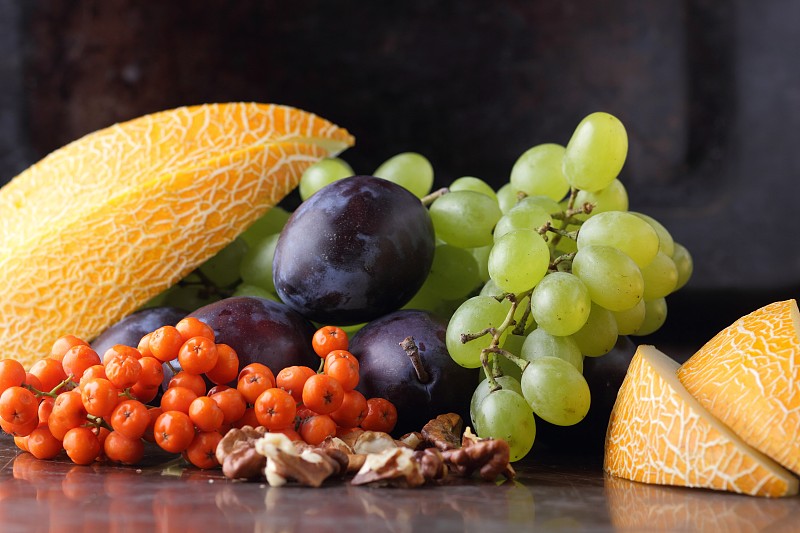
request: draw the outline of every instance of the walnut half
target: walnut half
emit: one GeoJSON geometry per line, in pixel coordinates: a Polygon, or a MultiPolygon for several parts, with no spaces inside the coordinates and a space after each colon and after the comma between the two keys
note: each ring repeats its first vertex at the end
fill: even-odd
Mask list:
{"type": "Polygon", "coordinates": [[[462,436],[461,434],[463,422],[460,416],[454,413],[448,413],[437,416],[435,419],[430,420],[422,429],[421,433],[426,442],[433,446],[441,451],[449,450],[461,447],[462,443],[462,436]]]}
{"type": "Polygon", "coordinates": [[[272,486],[281,486],[290,481],[295,481],[305,486],[318,487],[327,479],[332,476],[341,473],[346,468],[347,459],[344,453],[336,449],[327,450],[304,447],[299,451],[295,446],[285,435],[278,433],[266,435],[256,442],[256,450],[266,457],[266,466],[264,472],[268,483],[272,486]]]}
{"type": "Polygon", "coordinates": [[[450,468],[462,476],[469,476],[477,470],[481,478],[486,481],[494,481],[498,476],[502,475],[509,479],[513,478],[515,473],[509,462],[510,452],[508,443],[501,439],[483,439],[477,438],[468,427],[463,436],[463,446],[457,449],[453,449],[442,452],[442,456],[450,468]]]}
{"type": "Polygon", "coordinates": [[[398,447],[378,453],[369,453],[362,467],[350,482],[354,485],[366,485],[404,487],[411,488],[423,485],[425,481],[418,463],[413,457],[415,452],[408,448],[402,447],[398,447]]]}
{"type": "Polygon", "coordinates": [[[404,447],[399,447],[392,449],[388,449],[380,453],[368,454],[362,467],[350,483],[354,485],[371,485],[412,488],[423,485],[428,482],[444,479],[447,475],[448,469],[440,452],[433,448],[417,451],[404,447]]]}
{"type": "Polygon", "coordinates": [[[216,450],[216,458],[222,466],[223,474],[227,477],[233,479],[258,479],[262,476],[266,461],[265,457],[257,452],[255,448],[255,442],[263,436],[266,430],[262,427],[256,428],[245,426],[240,429],[231,429],[222,439],[219,443],[216,450]]]}

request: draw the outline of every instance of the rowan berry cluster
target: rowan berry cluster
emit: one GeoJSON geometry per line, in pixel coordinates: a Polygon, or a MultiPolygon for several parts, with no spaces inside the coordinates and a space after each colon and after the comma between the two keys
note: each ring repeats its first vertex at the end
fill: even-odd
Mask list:
{"type": "Polygon", "coordinates": [[[18,447],[40,459],[54,458],[63,451],[76,464],[89,464],[99,459],[134,465],[144,457],[146,441],[155,443],[167,452],[179,454],[198,468],[216,468],[216,448],[223,435],[232,427],[259,426],[313,444],[356,427],[389,432],[398,419],[395,407],[384,398],[367,399],[355,389],[359,380],[359,363],[347,350],[348,337],[340,328],[327,326],[319,329],[312,340],[313,349],[322,358],[319,370],[297,365],[279,370],[277,376],[264,364],[254,362],[240,369],[238,354],[228,345],[216,343],[213,329],[191,316],[173,326],[164,326],[144,336],[136,348],[117,344],[105,352],[102,358],[83,340],[70,334],[56,340],[49,356],[36,362],[28,371],[15,359],[0,360],[0,427],[13,436],[18,447]],[[164,365],[170,365],[175,372],[164,390],[164,365]]]}

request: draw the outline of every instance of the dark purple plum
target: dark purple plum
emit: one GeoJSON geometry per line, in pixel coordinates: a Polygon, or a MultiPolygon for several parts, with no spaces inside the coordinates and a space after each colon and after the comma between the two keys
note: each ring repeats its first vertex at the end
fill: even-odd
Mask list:
{"type": "Polygon", "coordinates": [[[273,279],[278,295],[291,308],[312,320],[321,323],[345,325],[366,322],[396,310],[409,301],[425,281],[432,263],[435,242],[433,229],[429,214],[418,198],[402,187],[386,180],[370,176],[355,176],[334,182],[315,193],[294,212],[282,231],[276,247],[273,265],[273,279]]]}
{"type": "Polygon", "coordinates": [[[620,336],[614,348],[608,353],[599,357],[584,357],[584,375],[591,391],[591,405],[587,416],[574,426],[556,426],[538,418],[536,442],[555,449],[579,450],[587,455],[603,455],[605,436],[611,412],[630,363],[636,350],[636,345],[628,336],[620,336]]]}
{"type": "Polygon", "coordinates": [[[319,358],[313,350],[311,343],[315,328],[309,321],[283,304],[262,298],[242,296],[226,298],[197,309],[189,315],[197,318],[211,327],[215,331],[216,342],[229,345],[236,351],[240,361],[240,368],[254,362],[259,362],[267,366],[276,374],[287,366],[302,365],[316,368],[319,364],[319,358]]]}
{"type": "Polygon", "coordinates": [[[92,348],[102,357],[107,350],[113,346],[119,344],[136,347],[143,336],[165,325],[174,325],[187,315],[186,311],[172,307],[153,307],[134,312],[108,328],[95,339],[91,343],[92,348]]]}
{"type": "Polygon", "coordinates": [[[351,340],[349,348],[360,362],[360,381],[357,389],[368,398],[383,397],[392,402],[398,409],[398,422],[394,433],[399,435],[411,431],[419,431],[426,422],[442,413],[454,412],[459,414],[466,420],[470,398],[478,379],[478,370],[463,368],[454,362],[447,351],[445,341],[446,323],[434,315],[425,311],[400,310],[368,323],[351,340]],[[416,369],[411,357],[400,345],[408,337],[412,337],[419,351],[420,372],[416,369]]]}

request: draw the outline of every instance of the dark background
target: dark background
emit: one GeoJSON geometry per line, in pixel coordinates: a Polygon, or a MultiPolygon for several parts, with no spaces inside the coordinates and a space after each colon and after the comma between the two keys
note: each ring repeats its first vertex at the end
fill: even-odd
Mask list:
{"type": "Polygon", "coordinates": [[[621,178],[628,188],[632,209],[656,216],[695,257],[695,275],[688,286],[668,299],[670,314],[666,326],[651,341],[677,343],[691,350],[739,316],[771,301],[797,296],[800,283],[800,254],[795,237],[800,221],[796,206],[800,185],[800,71],[795,58],[800,45],[800,2],[785,0],[765,2],[693,0],[673,1],[408,1],[404,2],[268,1],[0,0],[0,184],[49,152],[86,133],[143,114],[177,106],[209,102],[249,100],[287,104],[315,112],[351,130],[358,145],[343,155],[358,173],[371,173],[385,158],[407,149],[423,153],[433,162],[438,186],[462,175],[476,175],[498,187],[507,181],[512,163],[526,148],[544,142],[566,143],[581,117],[599,109],[619,116],[629,131],[630,154],[621,178]]]}

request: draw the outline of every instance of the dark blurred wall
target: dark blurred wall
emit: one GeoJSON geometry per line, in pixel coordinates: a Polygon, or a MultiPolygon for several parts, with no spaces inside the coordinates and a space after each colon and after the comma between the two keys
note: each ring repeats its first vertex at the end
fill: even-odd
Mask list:
{"type": "Polygon", "coordinates": [[[146,113],[182,105],[216,101],[250,100],[288,104],[313,111],[348,128],[357,137],[357,147],[343,155],[359,173],[371,173],[383,159],[405,150],[420,151],[432,160],[440,185],[462,175],[477,175],[498,187],[506,181],[515,158],[528,147],[544,142],[566,143],[578,120],[595,109],[614,113],[625,123],[630,137],[630,155],[622,176],[629,191],[632,209],[650,213],[664,223],[695,255],[696,273],[689,287],[670,300],[692,320],[669,319],[680,328],[696,327],[697,305],[724,301],[724,310],[733,314],[774,298],[794,297],[800,281],[800,252],[792,239],[800,226],[796,203],[800,162],[796,132],[800,130],[800,73],[794,56],[800,47],[800,2],[785,0],[765,2],[693,0],[673,1],[410,1],[404,2],[254,1],[0,0],[0,112],[0,181],[4,181],[50,151],[90,131],[146,113]]]}

